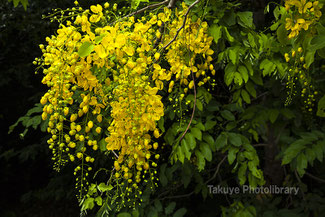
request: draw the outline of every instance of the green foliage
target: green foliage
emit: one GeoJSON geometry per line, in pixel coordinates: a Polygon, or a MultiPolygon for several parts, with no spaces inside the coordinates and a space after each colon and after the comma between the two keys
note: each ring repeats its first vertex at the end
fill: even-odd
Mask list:
{"type": "MultiPolygon", "coordinates": [[[[256,19],[253,6],[244,1],[239,3],[218,0],[216,1],[202,1],[191,9],[190,16],[194,19],[202,19],[208,21],[209,33],[213,39],[214,58],[212,65],[215,70],[215,76],[206,84],[195,83],[195,90],[189,87],[186,97],[180,95],[182,90],[181,85],[172,91],[161,90],[160,94],[164,103],[165,116],[156,123],[163,136],[159,140],[159,144],[165,144],[156,150],[160,157],[157,172],[159,182],[156,188],[143,186],[142,203],[134,208],[125,207],[119,211],[120,207],[116,207],[110,202],[118,199],[112,195],[121,186],[116,186],[99,176],[99,184],[91,183],[86,197],[80,202],[81,211],[93,212],[98,211],[96,216],[116,216],[120,217],[151,216],[171,216],[178,217],[185,216],[193,211],[191,205],[197,205],[191,201],[192,194],[197,198],[210,200],[218,206],[218,210],[206,216],[215,216],[217,212],[223,216],[245,216],[249,217],[260,216],[308,216],[312,213],[321,213],[320,209],[300,199],[308,194],[308,202],[318,197],[317,204],[325,204],[321,197],[324,192],[323,188],[312,197],[306,187],[315,190],[314,186],[302,183],[299,177],[307,179],[307,171],[316,172],[316,176],[322,176],[325,148],[324,123],[325,111],[324,80],[323,75],[325,52],[323,18],[314,26],[303,30],[293,39],[288,38],[289,31],[286,27],[287,18],[292,17],[283,6],[269,4],[265,10],[272,18],[272,23],[264,23],[262,32],[255,28],[256,19]],[[290,197],[291,203],[278,201],[288,201],[284,195],[219,195],[220,198],[208,192],[207,184],[227,186],[239,186],[248,185],[253,188],[273,183],[272,175],[286,170],[286,175],[277,181],[285,186],[300,186],[303,196],[290,197]],[[272,163],[273,172],[263,168],[270,168],[272,163]],[[228,205],[224,199],[231,201],[228,205]]],[[[24,135],[30,127],[36,129],[39,125],[44,132],[47,126],[47,122],[41,122],[41,105],[37,104],[9,128],[10,133],[20,122],[27,129],[21,134],[24,135]]],[[[93,51],[95,46],[103,40],[104,35],[98,35],[93,42],[83,42],[78,51],[79,57],[88,57],[93,51]]],[[[130,5],[132,11],[145,6],[148,1],[131,0],[130,5]]],[[[105,140],[101,137],[98,141],[100,150],[106,158],[107,150],[105,140]]],[[[104,159],[97,169],[96,175],[105,170],[104,159]]],[[[185,58],[188,62],[193,51],[184,49],[185,58]]],[[[188,6],[195,1],[184,1],[188,6]]],[[[104,72],[102,77],[104,81],[107,72],[104,72]]],[[[198,207],[206,207],[200,203],[198,207]]]]}
{"type": "Polygon", "coordinates": [[[317,110],[317,116],[324,117],[325,117],[325,96],[324,96],[319,100],[317,110]]]}
{"type": "Polygon", "coordinates": [[[26,11],[27,9],[28,4],[29,6],[28,1],[28,0],[8,0],[9,2],[13,2],[15,8],[16,7],[19,5],[19,4],[20,2],[26,11]]]}
{"type": "Polygon", "coordinates": [[[81,57],[85,57],[89,55],[93,50],[94,48],[94,44],[93,44],[90,42],[84,42],[80,47],[78,51],[78,55],[81,57]]]}
{"type": "Polygon", "coordinates": [[[24,138],[30,127],[31,127],[36,130],[39,125],[42,132],[45,132],[47,127],[47,122],[42,122],[41,114],[42,110],[42,106],[40,103],[36,103],[34,107],[27,111],[27,113],[23,116],[18,119],[17,122],[10,126],[9,129],[8,134],[12,133],[13,131],[17,126],[20,122],[25,128],[25,130],[21,133],[19,134],[22,139],[24,138]]]}

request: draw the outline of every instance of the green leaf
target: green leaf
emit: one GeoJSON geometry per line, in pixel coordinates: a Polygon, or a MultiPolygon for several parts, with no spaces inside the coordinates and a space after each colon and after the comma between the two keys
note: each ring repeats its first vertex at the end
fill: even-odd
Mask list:
{"type": "Polygon", "coordinates": [[[306,156],[302,153],[297,157],[297,170],[298,174],[302,177],[304,175],[305,171],[306,167],[307,169],[307,165],[308,165],[306,156]]]}
{"type": "Polygon", "coordinates": [[[182,139],[181,143],[181,147],[184,154],[185,154],[185,158],[189,160],[190,160],[191,154],[189,144],[188,145],[185,139],[182,139]]]}
{"type": "Polygon", "coordinates": [[[186,133],[185,136],[185,140],[186,138],[187,143],[189,146],[192,151],[196,146],[196,141],[194,136],[190,133],[186,133]]]}
{"type": "Polygon", "coordinates": [[[111,209],[108,205],[107,203],[104,203],[97,213],[96,216],[97,217],[99,217],[108,216],[110,211],[111,211],[111,209]]]}
{"type": "Polygon", "coordinates": [[[140,215],[139,211],[137,210],[133,210],[131,213],[132,217],[139,217],[140,215]]]}
{"type": "Polygon", "coordinates": [[[218,41],[222,36],[222,27],[217,25],[218,24],[213,24],[213,25],[209,27],[209,30],[210,34],[213,38],[216,44],[218,43],[218,41]]]}
{"type": "Polygon", "coordinates": [[[102,206],[102,200],[101,196],[99,196],[95,198],[95,202],[96,202],[98,206],[102,206]]]}
{"type": "Polygon", "coordinates": [[[226,110],[224,110],[220,112],[221,116],[227,120],[232,121],[236,120],[235,119],[235,117],[230,111],[226,110]]]}
{"type": "Polygon", "coordinates": [[[201,131],[205,131],[205,127],[202,123],[201,121],[199,122],[196,124],[195,123],[195,127],[201,130],[201,131]]]}
{"type": "Polygon", "coordinates": [[[325,47],[325,35],[318,35],[316,36],[311,40],[309,50],[314,51],[319,50],[317,49],[321,49],[325,47]]]}
{"type": "Polygon", "coordinates": [[[256,158],[255,152],[249,151],[245,151],[243,152],[242,152],[246,159],[250,160],[254,160],[255,156],[256,158]]]}
{"type": "Polygon", "coordinates": [[[217,111],[219,111],[220,110],[219,105],[216,101],[212,100],[207,106],[207,110],[212,112],[217,111]]]}
{"type": "Polygon", "coordinates": [[[164,133],[165,132],[164,123],[164,117],[161,117],[158,121],[158,126],[160,130],[164,133]]]}
{"type": "Polygon", "coordinates": [[[248,132],[252,134],[255,141],[258,142],[258,137],[259,139],[257,131],[253,130],[254,129],[249,129],[248,132]]]}
{"type": "Polygon", "coordinates": [[[321,117],[325,117],[325,95],[319,100],[317,110],[317,116],[321,117]]]}
{"type": "Polygon", "coordinates": [[[263,70],[263,76],[265,77],[267,75],[271,75],[271,73],[275,70],[276,66],[274,63],[267,59],[265,59],[261,62],[260,67],[260,69],[263,70]]]}
{"type": "Polygon", "coordinates": [[[313,164],[313,162],[316,158],[316,154],[312,148],[307,148],[305,151],[305,155],[308,161],[312,166],[313,164]]]}
{"type": "Polygon", "coordinates": [[[229,58],[233,64],[234,65],[236,65],[237,61],[237,57],[238,53],[237,54],[237,49],[229,49],[229,58]]]}
{"type": "Polygon", "coordinates": [[[278,20],[280,15],[281,15],[281,7],[280,6],[276,6],[273,12],[275,19],[278,20]]]}
{"type": "Polygon", "coordinates": [[[291,110],[287,108],[283,108],[285,109],[281,109],[280,112],[282,115],[288,119],[291,119],[295,117],[295,115],[292,110],[291,110]]]}
{"type": "Polygon", "coordinates": [[[229,122],[226,126],[226,130],[229,131],[230,131],[236,127],[237,125],[236,121],[231,121],[233,122],[229,122]]]}
{"type": "Polygon", "coordinates": [[[263,80],[260,73],[259,72],[255,72],[257,73],[254,73],[252,77],[250,77],[253,82],[258,85],[263,86],[263,80]]]}
{"type": "Polygon", "coordinates": [[[277,34],[277,38],[279,42],[283,45],[285,45],[289,43],[288,37],[287,35],[288,33],[286,29],[285,30],[285,25],[283,24],[281,25],[280,25],[276,32],[277,34]]]}
{"type": "Polygon", "coordinates": [[[191,134],[197,139],[201,141],[202,141],[202,134],[201,130],[195,127],[194,127],[192,128],[191,129],[191,134]]]}
{"type": "Polygon", "coordinates": [[[256,98],[256,91],[254,85],[251,81],[248,81],[246,85],[245,86],[245,87],[249,94],[255,98],[256,98]]]}
{"type": "Polygon", "coordinates": [[[235,146],[238,147],[242,145],[242,142],[240,134],[232,133],[228,133],[229,142],[235,146]]]}
{"type": "Polygon", "coordinates": [[[23,6],[25,11],[27,10],[27,6],[29,5],[28,2],[28,0],[20,0],[20,1],[23,6]]]}
{"type": "Polygon", "coordinates": [[[93,44],[90,42],[87,41],[85,42],[79,47],[78,51],[78,55],[81,57],[85,57],[89,55],[93,50],[94,48],[94,44],[93,44]]]}
{"type": "Polygon", "coordinates": [[[251,103],[250,97],[247,91],[243,89],[241,91],[241,95],[245,102],[249,104],[251,103]]]}
{"type": "Polygon", "coordinates": [[[235,76],[236,68],[232,63],[231,63],[227,64],[227,65],[225,69],[225,72],[224,79],[227,86],[229,86],[232,82],[235,76]]]}
{"type": "Polygon", "coordinates": [[[245,11],[247,12],[238,12],[237,14],[238,18],[239,18],[237,22],[238,22],[238,24],[244,27],[247,27],[252,28],[253,26],[253,13],[249,11],[245,11]]]}
{"type": "Polygon", "coordinates": [[[184,183],[184,188],[188,188],[187,187],[191,181],[191,179],[193,175],[192,167],[190,166],[193,164],[189,163],[184,163],[182,166],[181,177],[183,185],[184,183]]]}
{"type": "Polygon", "coordinates": [[[195,153],[197,160],[197,164],[199,171],[202,171],[205,167],[205,160],[203,154],[198,150],[196,150],[195,153]]]}
{"type": "Polygon", "coordinates": [[[240,185],[244,185],[247,179],[246,176],[247,166],[247,162],[244,162],[244,164],[243,162],[239,168],[238,173],[238,178],[240,182],[240,185]]]}
{"type": "Polygon", "coordinates": [[[276,120],[279,114],[279,110],[275,109],[270,109],[269,112],[269,119],[271,123],[274,123],[276,120]]]}
{"type": "Polygon", "coordinates": [[[20,1],[21,0],[13,0],[14,7],[17,7],[20,1]]]}
{"type": "Polygon", "coordinates": [[[305,55],[305,62],[308,69],[309,67],[314,61],[315,52],[317,51],[313,50],[311,51],[307,51],[305,55]]]}
{"type": "Polygon", "coordinates": [[[167,164],[165,163],[161,165],[160,168],[159,179],[162,184],[162,186],[166,186],[168,183],[168,182],[165,172],[167,164]]]}
{"type": "Polygon", "coordinates": [[[240,73],[246,84],[248,81],[249,77],[247,68],[243,65],[240,65],[238,68],[238,70],[240,73]]]}
{"type": "Polygon", "coordinates": [[[249,161],[248,163],[248,167],[250,171],[251,171],[253,176],[259,179],[263,178],[262,177],[262,173],[258,168],[257,170],[257,166],[253,161],[249,161]]]}
{"type": "Polygon", "coordinates": [[[280,23],[281,22],[277,22],[273,23],[270,27],[270,30],[273,31],[275,31],[278,27],[280,23]]]}
{"type": "Polygon", "coordinates": [[[229,151],[228,152],[228,161],[230,165],[234,162],[236,158],[236,153],[240,150],[237,148],[231,147],[229,151]]]}
{"type": "Polygon", "coordinates": [[[214,151],[222,149],[223,147],[227,145],[227,138],[228,138],[226,134],[225,133],[221,133],[217,138],[215,142],[215,148],[211,149],[214,151]]]}
{"type": "Polygon", "coordinates": [[[107,150],[106,145],[107,147],[107,142],[106,144],[105,139],[101,139],[99,143],[99,147],[102,152],[105,152],[107,150]]]}
{"type": "Polygon", "coordinates": [[[186,214],[187,210],[188,209],[182,208],[178,209],[173,215],[173,217],[182,217],[186,214]]]}
{"type": "Polygon", "coordinates": [[[154,203],[154,205],[157,211],[160,212],[162,211],[163,207],[162,208],[162,204],[159,200],[155,200],[154,203]]]}
{"type": "Polygon", "coordinates": [[[92,209],[94,206],[94,198],[88,197],[90,198],[88,198],[82,203],[82,207],[81,210],[83,210],[92,209]]]}
{"type": "Polygon", "coordinates": [[[217,123],[217,121],[208,120],[205,124],[205,130],[207,131],[213,128],[217,123]]]}
{"type": "Polygon", "coordinates": [[[116,216],[119,217],[132,217],[131,214],[130,214],[126,212],[121,212],[123,213],[120,213],[116,216]]]}
{"type": "Polygon", "coordinates": [[[233,102],[235,102],[239,100],[240,98],[241,89],[238,90],[233,93],[233,102]]]}
{"type": "Polygon", "coordinates": [[[158,217],[158,212],[155,208],[151,206],[149,209],[149,212],[147,212],[146,217],[158,217]]]}
{"type": "Polygon", "coordinates": [[[203,140],[207,142],[210,146],[210,147],[214,146],[215,141],[214,141],[213,137],[209,134],[205,133],[204,135],[203,133],[203,140]]]}
{"type": "Polygon", "coordinates": [[[227,27],[223,26],[223,32],[226,36],[226,39],[230,42],[234,42],[235,38],[234,40],[234,36],[233,38],[228,31],[227,27]]]}
{"type": "Polygon", "coordinates": [[[210,162],[212,159],[212,153],[210,147],[207,143],[201,143],[200,148],[201,153],[202,153],[206,160],[210,162]]]}
{"type": "Polygon", "coordinates": [[[176,206],[176,202],[173,202],[169,203],[169,204],[165,209],[165,214],[168,215],[172,213],[176,206]]]}
{"type": "Polygon", "coordinates": [[[234,78],[234,83],[239,85],[240,86],[241,86],[243,82],[243,78],[241,74],[237,72],[236,72],[233,74],[234,78]]]}
{"type": "Polygon", "coordinates": [[[256,47],[255,39],[253,35],[250,33],[248,33],[248,40],[251,47],[256,47]]]}
{"type": "Polygon", "coordinates": [[[223,21],[229,26],[235,25],[236,23],[236,15],[233,10],[227,10],[224,14],[223,18],[222,16],[222,21],[223,21]]]}
{"type": "Polygon", "coordinates": [[[97,190],[100,190],[102,192],[109,191],[113,189],[113,186],[111,185],[107,185],[104,183],[100,183],[97,188],[99,189],[97,190]]]}
{"type": "Polygon", "coordinates": [[[178,157],[176,158],[182,163],[184,163],[185,157],[185,156],[181,147],[182,146],[178,146],[176,150],[178,152],[176,152],[178,157]]]}
{"type": "Polygon", "coordinates": [[[282,165],[289,164],[302,150],[306,148],[305,146],[307,145],[308,141],[301,139],[297,140],[294,143],[290,144],[288,148],[284,151],[284,155],[282,161],[282,165]]]}
{"type": "Polygon", "coordinates": [[[323,152],[324,141],[321,141],[317,142],[314,146],[313,144],[313,149],[316,155],[316,158],[321,162],[323,161],[324,151],[323,152]]]}
{"type": "Polygon", "coordinates": [[[137,9],[141,1],[142,0],[131,0],[131,7],[133,10],[137,9]]]}
{"type": "Polygon", "coordinates": [[[103,39],[106,35],[107,34],[101,34],[100,36],[96,36],[94,42],[95,40],[95,44],[99,44],[103,39]]]}
{"type": "Polygon", "coordinates": [[[202,102],[198,99],[196,102],[196,107],[197,107],[199,111],[203,111],[203,106],[202,102]]]}

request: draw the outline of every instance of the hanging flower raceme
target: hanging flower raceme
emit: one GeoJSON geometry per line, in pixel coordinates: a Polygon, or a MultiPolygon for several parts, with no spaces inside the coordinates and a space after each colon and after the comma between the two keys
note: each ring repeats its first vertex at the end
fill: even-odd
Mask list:
{"type": "Polygon", "coordinates": [[[156,163],[159,158],[158,150],[158,139],[162,134],[157,126],[157,122],[164,116],[164,107],[160,93],[167,92],[171,93],[175,87],[179,89],[178,93],[183,96],[195,85],[191,75],[193,72],[200,87],[210,81],[211,75],[216,74],[211,63],[213,52],[210,48],[212,37],[208,37],[207,30],[207,24],[199,19],[194,22],[188,16],[186,22],[175,41],[165,50],[164,46],[172,40],[178,30],[183,24],[187,7],[183,3],[183,10],[174,13],[169,9],[165,8],[163,13],[149,14],[140,20],[129,17],[116,22],[107,14],[112,14],[116,5],[110,11],[109,4],[105,3],[104,8],[99,4],[91,6],[89,10],[85,10],[80,7],[74,8],[69,12],[69,16],[62,15],[59,19],[60,25],[56,35],[47,38],[48,46],[40,45],[43,55],[39,64],[43,70],[44,76],[42,82],[49,87],[48,92],[41,98],[41,102],[44,106],[42,116],[43,120],[48,120],[48,132],[52,135],[48,141],[57,170],[68,161],[79,163],[74,172],[77,177],[77,184],[81,200],[88,184],[87,177],[92,169],[98,151],[111,155],[113,159],[111,166],[111,175],[110,182],[119,187],[114,189],[117,195],[130,195],[119,190],[123,189],[129,192],[133,189],[138,189],[140,184],[149,177],[154,180],[156,163]],[[165,23],[165,31],[161,32],[162,23],[165,23]],[[159,38],[161,43],[155,44],[159,38]]]}
{"type": "Polygon", "coordinates": [[[289,17],[286,18],[286,23],[285,28],[290,31],[288,38],[290,39],[295,37],[298,36],[300,31],[303,30],[308,31],[309,27],[316,23],[320,18],[322,14],[320,10],[319,1],[315,1],[311,0],[312,1],[300,0],[286,0],[285,3],[285,7],[289,17]]]}

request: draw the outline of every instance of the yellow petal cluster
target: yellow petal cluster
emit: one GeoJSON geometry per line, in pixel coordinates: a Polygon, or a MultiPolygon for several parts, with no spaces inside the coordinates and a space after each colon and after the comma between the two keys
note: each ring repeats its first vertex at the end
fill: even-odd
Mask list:
{"type": "Polygon", "coordinates": [[[300,0],[286,0],[285,3],[285,7],[288,13],[289,13],[289,17],[286,18],[286,21],[285,28],[290,31],[289,35],[288,36],[289,39],[293,38],[299,35],[299,33],[303,28],[306,32],[312,24],[313,24],[318,20],[319,20],[322,14],[320,10],[319,2],[311,0],[312,1],[300,0]]]}
{"type": "MultiPolygon", "coordinates": [[[[90,6],[90,10],[85,10],[80,7],[74,15],[74,19],[65,23],[62,21],[56,34],[46,39],[48,44],[39,46],[43,52],[41,64],[44,75],[42,82],[50,88],[41,99],[43,106],[42,120],[48,120],[48,131],[52,136],[48,141],[57,168],[69,161],[80,162],[87,162],[87,174],[92,169],[88,164],[94,161],[93,155],[94,151],[106,149],[115,159],[114,164],[114,178],[117,182],[126,181],[136,188],[146,173],[158,165],[154,162],[159,158],[159,154],[155,153],[159,146],[157,140],[163,134],[157,127],[157,123],[165,113],[161,93],[173,92],[176,86],[181,92],[181,96],[194,87],[193,74],[200,87],[210,81],[210,74],[214,75],[215,71],[211,63],[213,51],[210,47],[213,39],[207,33],[208,27],[207,23],[200,20],[192,21],[189,16],[183,27],[184,17],[188,8],[183,4],[183,9],[174,13],[166,7],[163,12],[156,14],[149,14],[140,20],[130,17],[114,23],[109,23],[106,11],[110,10],[108,2],[103,8],[100,4],[90,6]],[[179,34],[169,47],[165,47],[174,37],[181,27],[179,34]],[[160,32],[161,23],[165,24],[164,31],[160,32]]],[[[75,173],[86,170],[83,166],[77,166],[75,173]]],[[[84,186],[84,179],[80,179],[80,186],[84,186]]]]}

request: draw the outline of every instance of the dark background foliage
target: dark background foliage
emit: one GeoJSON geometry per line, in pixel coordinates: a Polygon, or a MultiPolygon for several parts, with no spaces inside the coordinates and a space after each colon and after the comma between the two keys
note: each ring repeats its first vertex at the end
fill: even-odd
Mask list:
{"type": "MultiPolygon", "coordinates": [[[[21,4],[15,8],[12,3],[7,0],[0,0],[0,89],[1,97],[0,120],[0,184],[2,188],[0,200],[0,217],[33,216],[37,217],[78,216],[80,209],[75,195],[74,186],[75,178],[72,174],[73,167],[67,167],[59,174],[52,170],[51,154],[46,143],[47,135],[39,130],[29,130],[27,135],[24,127],[19,124],[12,133],[8,134],[9,127],[14,123],[39,101],[47,87],[41,84],[42,74],[35,74],[35,67],[32,63],[35,57],[42,56],[38,44],[45,44],[45,37],[54,33],[57,28],[57,23],[52,23],[45,19],[41,19],[42,15],[46,14],[55,8],[65,8],[74,6],[72,0],[30,0],[26,12],[21,4]]],[[[177,169],[167,187],[159,189],[157,199],[167,203],[171,199],[177,200],[178,206],[184,206],[190,209],[187,216],[216,216],[216,213],[220,213],[220,208],[212,208],[222,205],[227,206],[228,202],[220,195],[213,198],[207,198],[203,204],[201,194],[192,194],[187,197],[163,196],[171,191],[174,195],[186,195],[190,191],[182,189],[182,185],[178,185],[185,167],[190,167],[190,171],[196,170],[188,163],[184,165],[177,164],[177,169]],[[199,201],[200,205],[195,204],[199,201]]],[[[254,16],[254,22],[258,30],[270,25],[273,18],[270,14],[264,15],[264,9],[268,1],[264,0],[255,1],[251,0],[240,1],[253,10],[254,16]]],[[[314,204],[323,203],[322,196],[318,197],[306,195],[307,203],[314,204]]],[[[223,88],[223,74],[219,74],[221,85],[217,86],[219,92],[225,95],[229,95],[229,88],[223,88]]],[[[271,93],[272,96],[259,101],[268,105],[279,98],[277,93],[271,93]]],[[[321,189],[319,185],[309,178],[304,177],[303,181],[314,189],[321,189]]],[[[260,210],[272,206],[276,207],[281,201],[273,203],[258,204],[260,210]]],[[[321,175],[324,170],[322,165],[315,165],[314,172],[321,175]]],[[[225,167],[223,173],[232,179],[234,175],[230,173],[232,167],[225,167]]],[[[82,6],[87,7],[94,2],[87,0],[79,1],[82,6]]],[[[268,82],[265,87],[271,89],[274,83],[268,82]]],[[[204,171],[209,174],[214,171],[213,167],[204,171]]],[[[169,154],[167,150],[164,157],[169,158],[169,154]]],[[[189,185],[194,188],[192,181],[189,185]]],[[[98,3],[103,1],[95,1],[98,3]]]]}
{"type": "Polygon", "coordinates": [[[1,137],[0,152],[0,184],[2,188],[0,202],[0,216],[64,216],[74,216],[78,214],[78,205],[73,192],[74,185],[72,176],[59,176],[53,171],[46,142],[46,136],[39,131],[30,131],[25,137],[19,136],[25,129],[20,125],[10,134],[8,134],[9,126],[15,123],[19,117],[23,115],[38,102],[40,97],[45,90],[45,86],[41,84],[41,74],[35,75],[35,67],[32,63],[35,57],[39,57],[41,52],[37,45],[45,42],[45,37],[53,33],[57,25],[41,18],[43,14],[47,14],[52,8],[73,6],[71,1],[46,1],[40,0],[30,1],[26,12],[21,4],[16,8],[6,0],[1,0],[0,7],[0,45],[1,49],[0,58],[0,87],[1,97],[0,120],[1,137]]]}

